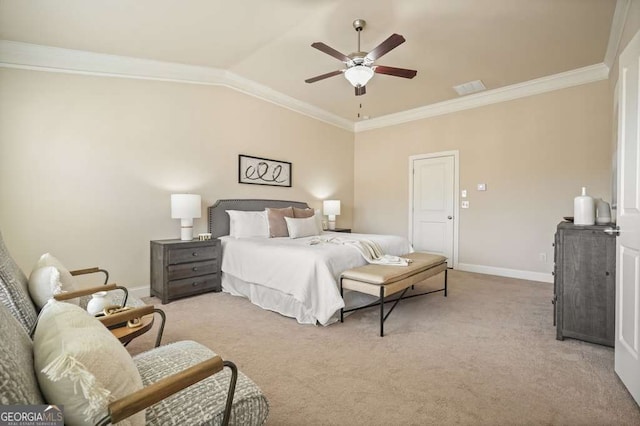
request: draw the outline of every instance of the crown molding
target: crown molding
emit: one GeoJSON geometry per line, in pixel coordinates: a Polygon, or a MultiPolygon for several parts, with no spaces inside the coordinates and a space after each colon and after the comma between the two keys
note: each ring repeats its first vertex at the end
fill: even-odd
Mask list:
{"type": "Polygon", "coordinates": [[[413,109],[358,122],[354,125],[354,132],[360,132],[390,126],[465,110],[516,99],[548,92],[607,79],[609,74],[609,68],[603,63],[593,65],[504,87],[474,94],[413,109]]]}
{"type": "Polygon", "coordinates": [[[631,1],[629,0],[617,0],[611,27],[606,51],[604,59],[604,63],[609,69],[613,68],[614,62],[617,56],[627,17],[631,1]]]}
{"type": "MultiPolygon", "coordinates": [[[[358,132],[380,128],[469,109],[520,98],[601,80],[608,78],[609,68],[606,64],[602,63],[521,83],[384,116],[356,123],[247,79],[229,71],[213,68],[68,49],[4,40],[0,40],[0,67],[88,75],[174,82],[194,84],[224,86],[349,131],[358,132]]],[[[625,3],[629,0],[618,0],[625,3]]]]}
{"type": "Polygon", "coordinates": [[[353,122],[294,98],[276,91],[266,86],[239,76],[229,71],[213,68],[114,55],[83,51],[4,40],[0,40],[0,67],[88,75],[174,82],[194,84],[224,86],[335,126],[350,131],[355,130],[353,122]]]}

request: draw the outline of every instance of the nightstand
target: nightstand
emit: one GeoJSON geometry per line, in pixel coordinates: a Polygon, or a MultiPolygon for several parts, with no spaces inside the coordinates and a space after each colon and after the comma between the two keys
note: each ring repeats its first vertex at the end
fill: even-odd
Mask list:
{"type": "Polygon", "coordinates": [[[188,241],[176,240],[155,240],[150,242],[151,254],[151,295],[159,297],[164,305],[174,299],[212,291],[221,291],[221,246],[218,239],[201,241],[197,240],[188,241]]]}
{"type": "Polygon", "coordinates": [[[351,233],[351,229],[349,228],[336,228],[332,230],[329,230],[327,231],[334,232],[351,233]]]}

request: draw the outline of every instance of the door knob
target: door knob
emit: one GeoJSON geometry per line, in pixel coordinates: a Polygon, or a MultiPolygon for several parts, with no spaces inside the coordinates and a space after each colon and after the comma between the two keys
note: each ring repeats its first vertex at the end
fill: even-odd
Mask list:
{"type": "Polygon", "coordinates": [[[451,216],[447,216],[447,217],[450,221],[453,217],[451,216]]]}
{"type": "Polygon", "coordinates": [[[617,226],[614,228],[607,228],[602,231],[608,234],[611,235],[619,236],[620,232],[620,228],[621,227],[617,226]]]}

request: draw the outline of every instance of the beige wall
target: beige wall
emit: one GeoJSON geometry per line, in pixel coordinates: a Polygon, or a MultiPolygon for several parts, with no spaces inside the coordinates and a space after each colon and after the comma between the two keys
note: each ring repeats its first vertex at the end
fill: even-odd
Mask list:
{"type": "Polygon", "coordinates": [[[469,264],[548,273],[552,270],[554,229],[563,216],[573,215],[573,199],[579,192],[581,186],[587,186],[589,194],[610,200],[612,100],[607,80],[594,83],[381,129],[358,133],[355,137],[355,199],[354,226],[357,231],[407,235],[409,195],[408,158],[413,155],[452,150],[460,150],[460,189],[468,189],[470,209],[460,209],[459,226],[459,262],[469,264]],[[487,183],[487,192],[477,192],[476,183],[487,183]],[[547,263],[539,261],[539,253],[547,253],[547,263]]]}
{"type": "Polygon", "coordinates": [[[4,69],[0,73],[0,227],[14,256],[27,272],[40,254],[49,250],[72,268],[100,265],[111,269],[114,280],[132,287],[148,285],[148,240],[178,237],[178,221],[169,217],[169,193],[186,191],[203,195],[203,217],[196,220],[195,232],[206,232],[206,207],[218,198],[251,197],[305,200],[319,208],[322,199],[333,197],[343,200],[343,213],[338,219],[338,226],[354,226],[356,231],[408,235],[408,156],[450,150],[460,150],[460,185],[469,191],[470,209],[460,211],[459,263],[550,273],[552,266],[552,237],[555,226],[562,216],[572,214],[572,200],[584,184],[591,194],[610,200],[612,98],[605,81],[376,130],[353,134],[255,98],[221,87],[4,69]],[[237,155],[243,153],[293,162],[293,189],[237,184],[237,155]],[[476,192],[475,187],[480,181],[488,184],[488,192],[476,192]],[[539,262],[539,253],[547,253],[547,263],[539,262]]]}
{"type": "Polygon", "coordinates": [[[195,219],[195,232],[206,232],[206,207],[219,198],[269,198],[307,201],[317,208],[325,197],[342,199],[342,214],[338,220],[338,226],[350,226],[352,221],[353,189],[353,134],[277,106],[223,87],[18,70],[0,69],[0,228],[13,255],[27,274],[41,253],[50,251],[72,269],[99,265],[110,270],[113,280],[131,287],[146,286],[149,281],[149,239],[179,238],[179,221],[170,218],[170,193],[183,192],[202,194],[203,201],[202,219],[195,219]],[[237,160],[240,153],[293,162],[293,189],[237,184],[237,160]]]}

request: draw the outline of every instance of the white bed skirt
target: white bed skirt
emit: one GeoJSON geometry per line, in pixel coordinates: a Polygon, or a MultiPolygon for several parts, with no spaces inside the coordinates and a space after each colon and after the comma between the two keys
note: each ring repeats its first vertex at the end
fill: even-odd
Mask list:
{"type": "MultiPolygon", "coordinates": [[[[272,311],[288,317],[295,318],[299,324],[318,324],[317,320],[310,311],[301,303],[292,296],[270,288],[257,284],[244,281],[230,274],[222,272],[222,291],[232,295],[244,297],[250,300],[254,304],[264,309],[272,311]]],[[[379,298],[357,292],[345,290],[344,298],[346,309],[362,306],[364,306],[377,300],[379,298]]],[[[328,325],[339,320],[340,311],[337,311],[325,325],[328,325]]]]}

